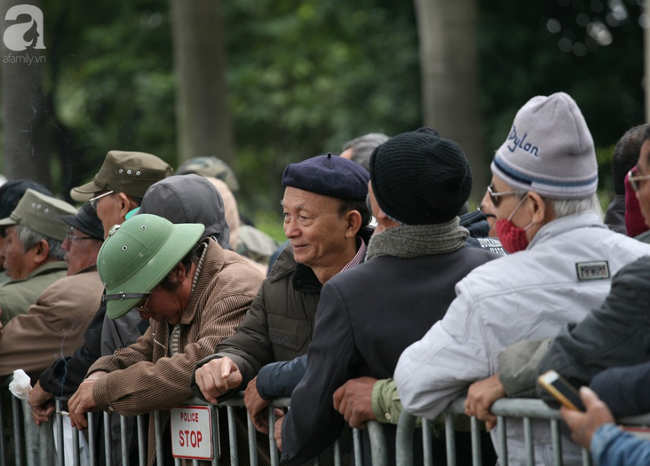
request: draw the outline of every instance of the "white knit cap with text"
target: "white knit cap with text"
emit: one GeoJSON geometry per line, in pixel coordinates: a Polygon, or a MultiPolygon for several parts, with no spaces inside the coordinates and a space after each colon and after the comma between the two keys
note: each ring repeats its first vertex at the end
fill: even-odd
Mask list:
{"type": "Polygon", "coordinates": [[[533,191],[545,197],[556,199],[578,199],[588,197],[596,192],[598,181],[598,170],[593,140],[582,113],[573,99],[565,93],[560,92],[547,96],[537,96],[528,101],[516,114],[511,130],[506,140],[497,152],[491,166],[492,172],[516,190],[533,191]]]}

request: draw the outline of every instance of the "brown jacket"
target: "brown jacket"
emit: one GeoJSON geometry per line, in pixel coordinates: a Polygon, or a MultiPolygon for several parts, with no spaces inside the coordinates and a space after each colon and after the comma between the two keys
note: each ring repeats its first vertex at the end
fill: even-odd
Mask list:
{"type": "MultiPolygon", "coordinates": [[[[202,269],[187,308],[181,317],[180,353],[169,358],[169,328],[167,323],[151,321],[151,325],[144,335],[134,344],[126,348],[119,349],[111,356],[102,357],[92,365],[88,372],[105,371],[110,373],[97,379],[93,391],[94,398],[101,409],[128,416],[173,408],[193,395],[190,385],[197,361],[209,355],[222,340],[234,333],[246,313],[264,277],[236,253],[223,250],[214,240],[207,240],[209,245],[202,269]]],[[[155,446],[153,423],[153,416],[150,416],[149,441],[149,463],[153,463],[155,446]]],[[[168,416],[164,415],[164,426],[168,421],[168,416]]]]}
{"type": "Polygon", "coordinates": [[[0,341],[0,376],[12,375],[14,369],[22,369],[33,376],[37,376],[59,358],[71,355],[84,341],[84,333],[100,304],[103,288],[96,269],[93,267],[72,276],[61,278],[45,289],[34,304],[30,306],[26,314],[17,315],[4,327],[0,341]]]}

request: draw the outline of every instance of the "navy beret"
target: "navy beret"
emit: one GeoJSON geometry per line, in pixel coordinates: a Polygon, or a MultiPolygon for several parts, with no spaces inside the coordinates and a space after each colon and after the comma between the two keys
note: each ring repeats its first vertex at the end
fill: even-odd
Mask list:
{"type": "Polygon", "coordinates": [[[301,162],[288,165],[285,169],[283,174],[282,185],[291,187],[344,200],[364,200],[368,192],[367,186],[370,178],[368,171],[358,164],[347,159],[329,154],[314,157],[301,162]]]}

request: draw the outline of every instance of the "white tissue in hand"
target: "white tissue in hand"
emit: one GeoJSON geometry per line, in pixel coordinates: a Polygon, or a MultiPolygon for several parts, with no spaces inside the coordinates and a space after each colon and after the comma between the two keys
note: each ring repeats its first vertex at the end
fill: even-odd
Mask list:
{"type": "Polygon", "coordinates": [[[19,370],[14,370],[13,381],[9,384],[9,388],[13,395],[20,399],[28,399],[30,391],[32,390],[30,378],[22,369],[17,369],[19,370]]]}

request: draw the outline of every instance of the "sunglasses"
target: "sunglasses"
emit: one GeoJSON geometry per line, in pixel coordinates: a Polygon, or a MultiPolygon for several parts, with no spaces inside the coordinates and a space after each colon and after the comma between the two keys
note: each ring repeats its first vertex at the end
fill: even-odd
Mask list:
{"type": "Polygon", "coordinates": [[[518,193],[517,191],[501,192],[495,192],[493,186],[494,185],[489,185],[487,188],[488,193],[493,204],[495,208],[499,206],[500,200],[499,198],[503,196],[514,195],[518,193]]]}
{"type": "Polygon", "coordinates": [[[628,180],[633,190],[636,192],[640,189],[641,185],[640,181],[646,180],[650,179],[650,175],[638,175],[638,167],[636,166],[629,171],[628,176],[628,180]]]}
{"type": "Polygon", "coordinates": [[[92,198],[88,201],[93,209],[93,210],[97,211],[97,206],[98,200],[104,197],[109,195],[114,194],[114,191],[109,191],[107,192],[92,198]]]}

